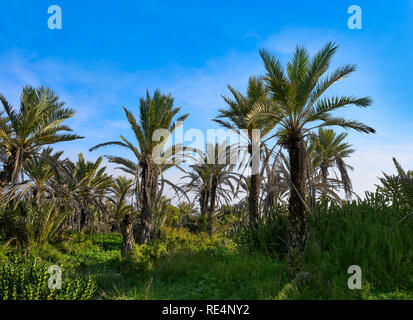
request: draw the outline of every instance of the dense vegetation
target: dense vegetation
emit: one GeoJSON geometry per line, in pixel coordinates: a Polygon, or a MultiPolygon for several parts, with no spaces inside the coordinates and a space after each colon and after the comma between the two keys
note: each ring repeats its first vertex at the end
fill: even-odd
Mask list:
{"type": "Polygon", "coordinates": [[[0,95],[4,111],[0,116],[0,193],[0,299],[413,299],[413,171],[406,172],[394,158],[397,175],[382,174],[374,192],[366,192],[363,199],[354,194],[348,171],[354,169],[345,162],[355,151],[347,140],[347,134],[325,127],[338,127],[374,134],[374,129],[357,121],[334,116],[336,109],[352,105],[365,108],[372,103],[371,99],[342,96],[325,97],[327,89],[355,71],[355,65],[346,65],[326,75],[337,46],[330,42],[312,58],[303,47],[297,47],[291,62],[284,66],[265,49],[260,52],[266,72],[262,77],[250,77],[246,95],[228,86],[233,98],[223,97],[225,105],[213,121],[246,136],[247,145],[227,145],[226,141],[206,144],[206,152],[178,144],[165,148],[167,140],[189,114],[180,115],[172,97],[157,90],[140,99],[138,118],[124,108],[135,142],[124,137],[92,146],[90,152],[112,145],[130,150],[131,158],[110,155],[105,157],[123,171],[125,175],[114,177],[108,174],[102,157],[90,162],[80,153],[75,163],[52,149],[52,144],[80,139],[64,122],[75,114],[48,88],[23,87],[19,108],[14,108],[0,95]],[[362,268],[362,290],[350,290],[347,285],[348,269],[353,264],[362,268]],[[50,289],[50,266],[58,266],[62,272],[62,287],[50,289]],[[180,182],[167,180],[164,172],[173,167],[183,170],[185,176],[180,182]],[[177,195],[173,200],[165,197],[164,190],[169,185],[177,195]],[[169,129],[163,139],[152,139],[160,129],[169,129]],[[188,166],[184,157],[195,158],[195,162],[188,166]]]}

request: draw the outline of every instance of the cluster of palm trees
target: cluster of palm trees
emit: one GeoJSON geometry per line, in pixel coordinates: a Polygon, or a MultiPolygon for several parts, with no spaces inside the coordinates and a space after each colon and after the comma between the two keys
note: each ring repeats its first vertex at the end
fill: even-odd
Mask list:
{"type": "Polygon", "coordinates": [[[199,201],[200,219],[201,229],[205,229],[205,225],[209,234],[212,235],[213,231],[213,218],[217,211],[216,208],[219,204],[220,208],[223,203],[230,203],[233,196],[236,196],[236,182],[241,176],[233,170],[235,166],[231,158],[231,147],[227,147],[225,142],[215,144],[207,143],[205,152],[200,151],[200,157],[197,163],[190,166],[191,171],[182,178],[189,182],[183,183],[181,189],[184,194],[191,192],[195,192],[195,201],[199,201]],[[221,159],[222,156],[226,159],[221,159]]]}
{"type": "Polygon", "coordinates": [[[304,47],[297,47],[290,62],[284,67],[278,59],[265,50],[259,51],[266,71],[262,77],[250,77],[245,95],[228,85],[232,97],[222,97],[225,105],[218,113],[214,121],[224,127],[245,135],[248,142],[246,149],[239,145],[207,144],[205,152],[198,150],[197,162],[185,170],[181,165],[185,159],[182,155],[186,148],[181,145],[174,145],[165,151],[168,135],[159,140],[153,138],[158,129],[167,129],[170,135],[189,115],[179,115],[180,108],[174,107],[174,98],[156,91],[140,99],[138,119],[127,108],[123,108],[136,142],[131,141],[122,136],[116,141],[105,142],[92,147],[92,151],[108,146],[118,146],[131,151],[132,159],[116,156],[106,156],[109,162],[116,164],[131,177],[112,177],[106,173],[100,156],[95,162],[86,161],[81,153],[76,163],[62,158],[62,152],[53,153],[52,144],[83,138],[70,133],[71,128],[64,124],[65,120],[73,116],[73,111],[65,106],[54,93],[47,89],[24,87],[19,109],[13,109],[4,97],[0,95],[5,113],[0,118],[0,155],[3,167],[0,173],[0,191],[6,206],[18,206],[20,202],[29,199],[40,207],[48,201],[58,208],[71,208],[65,223],[73,228],[84,229],[90,222],[91,217],[97,216],[98,221],[108,222],[107,217],[111,217],[112,228],[119,228],[124,238],[122,252],[125,253],[133,249],[135,243],[146,244],[154,235],[154,223],[158,209],[165,203],[164,188],[167,184],[188,201],[185,205],[181,203],[182,212],[193,212],[194,204],[198,204],[201,229],[213,234],[214,218],[224,203],[233,203],[234,199],[245,208],[250,228],[255,228],[260,215],[280,203],[288,202],[289,216],[289,228],[286,236],[289,252],[302,252],[305,247],[307,235],[307,213],[314,214],[316,200],[325,196],[339,202],[341,189],[347,197],[353,193],[348,171],[352,169],[345,161],[354,151],[346,141],[347,135],[325,128],[334,126],[366,133],[375,133],[374,129],[360,122],[334,116],[335,110],[352,105],[365,108],[371,104],[369,97],[336,96],[326,98],[325,93],[330,87],[356,70],[355,65],[345,65],[327,74],[331,60],[338,47],[333,43],[329,43],[312,57],[304,47]],[[164,174],[171,166],[185,171],[184,182],[175,184],[166,179],[164,174]],[[248,160],[236,165],[229,159],[234,149],[237,153],[246,152],[248,160]],[[218,160],[218,149],[225,150],[226,161],[206,161],[212,158],[218,160]],[[154,152],[162,149],[163,162],[156,161],[154,152]]]}
{"type": "MultiPolygon", "coordinates": [[[[329,43],[311,58],[307,50],[298,45],[291,60],[284,68],[278,59],[265,50],[259,51],[266,71],[264,77],[250,79],[246,97],[229,87],[234,99],[223,98],[229,107],[220,111],[218,122],[229,128],[260,128],[263,136],[271,134],[268,139],[287,151],[288,157],[282,156],[288,168],[289,204],[289,226],[287,240],[289,252],[297,251],[301,252],[305,248],[307,233],[306,211],[310,211],[307,200],[314,196],[314,190],[306,190],[306,181],[310,181],[316,170],[320,172],[322,178],[324,194],[331,189],[326,187],[328,170],[335,160],[341,174],[341,179],[335,181],[343,184],[345,190],[348,194],[351,187],[347,172],[347,167],[343,161],[352,151],[343,141],[345,135],[336,135],[332,130],[326,131],[322,128],[334,126],[366,133],[375,133],[374,129],[358,121],[335,117],[332,113],[338,109],[351,105],[366,107],[371,104],[371,99],[367,97],[359,98],[348,96],[325,97],[325,93],[330,87],[356,70],[355,65],[344,65],[326,76],[331,60],[338,48],[334,43],[329,43]],[[317,136],[313,134],[315,129],[320,129],[317,136]],[[328,147],[322,145],[328,141],[331,143],[328,147]],[[308,146],[307,140],[313,141],[312,145],[308,146]]],[[[249,207],[250,221],[255,221],[258,210],[259,175],[250,175],[249,207]]],[[[311,189],[316,188],[313,183],[311,189]]]]}

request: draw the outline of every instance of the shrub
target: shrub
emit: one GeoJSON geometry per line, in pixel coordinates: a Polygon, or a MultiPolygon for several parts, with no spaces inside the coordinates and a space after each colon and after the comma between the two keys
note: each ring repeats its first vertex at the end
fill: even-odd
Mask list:
{"type": "Polygon", "coordinates": [[[190,233],[187,229],[183,228],[178,229],[168,227],[164,227],[160,230],[158,238],[143,246],[135,246],[134,250],[130,252],[127,256],[122,259],[121,270],[123,274],[138,272],[143,272],[151,270],[156,261],[163,257],[185,252],[198,252],[203,251],[213,255],[221,255],[223,250],[231,250],[235,249],[235,244],[230,240],[224,237],[217,235],[211,237],[205,233],[195,234],[190,233]]]}
{"type": "Polygon", "coordinates": [[[0,243],[0,262],[6,260],[8,260],[8,256],[9,250],[7,246],[0,243]]]}
{"type": "Polygon", "coordinates": [[[4,213],[0,215],[0,224],[6,240],[15,240],[18,244],[26,247],[35,244],[39,244],[54,239],[60,232],[68,211],[57,209],[53,203],[45,203],[41,206],[38,206],[33,200],[26,200],[19,203],[15,209],[11,206],[7,205],[2,209],[4,213]]]}
{"type": "Polygon", "coordinates": [[[358,202],[346,203],[341,207],[333,205],[319,213],[312,225],[311,237],[305,255],[305,269],[311,272],[312,280],[307,290],[313,295],[319,295],[324,298],[332,297],[341,298],[363,298],[371,295],[370,291],[391,292],[398,290],[413,290],[413,252],[412,248],[413,238],[413,219],[407,219],[397,224],[407,213],[395,208],[371,204],[372,198],[358,202]],[[362,268],[363,290],[358,293],[346,290],[348,277],[347,270],[350,265],[358,265],[362,268]]]}
{"type": "Polygon", "coordinates": [[[38,258],[29,260],[25,260],[19,257],[15,256],[8,261],[0,262],[0,300],[47,300],[51,299],[64,300],[72,300],[79,299],[86,300],[94,297],[96,290],[96,284],[94,279],[90,276],[85,279],[76,277],[74,278],[65,278],[63,272],[61,289],[49,289],[48,284],[48,280],[51,276],[47,271],[49,266],[38,258]]]}
{"type": "Polygon", "coordinates": [[[258,219],[256,228],[251,228],[247,222],[232,235],[236,243],[238,244],[248,252],[257,252],[280,257],[284,256],[286,252],[285,237],[288,223],[285,210],[281,207],[269,212],[265,213],[258,219]]]}

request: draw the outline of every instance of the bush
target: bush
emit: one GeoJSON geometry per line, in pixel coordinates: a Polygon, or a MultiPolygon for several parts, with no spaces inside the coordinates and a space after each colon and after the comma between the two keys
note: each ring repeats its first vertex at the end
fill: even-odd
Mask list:
{"type": "Polygon", "coordinates": [[[67,216],[68,211],[60,210],[51,203],[45,203],[41,206],[37,206],[35,202],[31,200],[26,200],[19,203],[15,209],[11,206],[7,205],[2,208],[2,214],[0,214],[0,225],[2,230],[0,230],[3,233],[6,240],[12,240],[22,246],[28,247],[34,244],[40,244],[52,240],[58,235],[67,216]]]}
{"type": "Polygon", "coordinates": [[[0,243],[0,262],[6,260],[8,260],[8,256],[9,250],[7,246],[0,243]]]}
{"type": "Polygon", "coordinates": [[[64,300],[72,300],[79,299],[86,300],[94,297],[96,290],[96,285],[95,281],[91,276],[85,279],[81,278],[65,278],[63,272],[61,289],[49,289],[48,285],[48,281],[51,275],[47,271],[49,266],[38,258],[29,260],[25,260],[19,257],[15,256],[8,261],[0,262],[0,300],[47,300],[51,299],[64,300]]]}
{"type": "Polygon", "coordinates": [[[183,228],[178,229],[168,227],[164,227],[160,230],[158,238],[143,246],[136,245],[132,252],[122,259],[121,267],[121,271],[125,274],[133,272],[143,272],[151,270],[156,261],[163,257],[185,252],[198,252],[203,251],[215,255],[220,255],[223,250],[231,250],[235,249],[235,244],[230,240],[224,237],[217,235],[211,237],[205,233],[195,234],[190,233],[187,229],[183,228]]]}
{"type": "Polygon", "coordinates": [[[313,277],[306,293],[326,298],[330,297],[343,298],[366,298],[371,296],[371,292],[394,292],[398,290],[413,291],[413,252],[412,248],[413,238],[413,219],[407,219],[397,224],[406,215],[403,211],[396,208],[378,206],[371,203],[371,199],[357,202],[345,203],[342,208],[333,205],[319,213],[311,227],[312,233],[304,258],[306,263],[304,267],[313,277]],[[363,290],[346,290],[348,277],[347,270],[350,265],[358,265],[362,268],[363,290]]]}
{"type": "Polygon", "coordinates": [[[233,240],[248,252],[257,252],[269,255],[277,256],[281,258],[286,254],[286,247],[284,238],[285,238],[288,222],[286,213],[284,209],[281,207],[270,212],[264,213],[262,217],[257,220],[257,227],[253,230],[247,222],[240,228],[232,234],[233,240]]]}

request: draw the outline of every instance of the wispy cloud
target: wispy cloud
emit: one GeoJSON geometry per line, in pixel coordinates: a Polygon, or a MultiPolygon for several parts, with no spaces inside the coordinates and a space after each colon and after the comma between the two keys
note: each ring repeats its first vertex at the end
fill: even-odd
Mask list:
{"type": "Polygon", "coordinates": [[[371,145],[357,151],[348,163],[355,167],[355,171],[350,174],[354,186],[354,190],[358,195],[363,196],[365,190],[374,191],[374,185],[379,183],[378,177],[383,177],[382,172],[389,174],[397,174],[396,170],[391,157],[395,157],[405,169],[410,169],[413,162],[413,144],[399,144],[398,143],[391,145],[371,145]]]}
{"type": "MultiPolygon", "coordinates": [[[[61,146],[71,158],[75,158],[78,152],[82,152],[92,158],[104,153],[126,155],[125,151],[109,149],[91,154],[87,151],[91,146],[109,140],[116,140],[120,134],[131,136],[121,105],[137,113],[138,97],[145,94],[147,88],[151,91],[158,87],[164,92],[171,92],[182,111],[191,113],[187,127],[196,127],[203,130],[214,125],[211,120],[216,114],[217,109],[222,106],[221,94],[228,94],[226,87],[228,83],[240,90],[245,90],[249,76],[262,74],[263,68],[257,50],[252,52],[242,53],[234,51],[223,57],[212,58],[196,69],[180,65],[170,65],[160,69],[150,70],[125,70],[101,61],[91,65],[84,65],[76,61],[63,61],[57,58],[43,58],[27,52],[15,51],[0,56],[0,90],[13,104],[17,105],[21,87],[26,84],[50,86],[68,105],[76,110],[76,116],[69,122],[76,132],[86,136],[85,140],[61,146]]],[[[395,156],[407,166],[412,162],[412,147],[406,147],[406,143],[412,136],[408,121],[395,123],[389,123],[395,112],[387,107],[395,98],[383,90],[384,75],[374,71],[377,63],[366,47],[361,46],[342,34],[315,29],[287,29],[262,40],[257,39],[257,48],[265,47],[286,59],[300,42],[313,53],[332,39],[342,45],[333,66],[356,62],[361,68],[355,75],[336,88],[337,92],[359,95],[372,95],[376,102],[370,111],[349,110],[343,113],[347,116],[360,119],[374,126],[378,131],[377,136],[361,136],[354,133],[349,137],[357,150],[351,161],[356,170],[352,173],[355,188],[358,193],[371,188],[382,171],[394,171],[391,157],[395,156]]],[[[178,174],[172,178],[178,180],[178,174]]]]}
{"type": "Polygon", "coordinates": [[[277,33],[270,35],[262,44],[262,46],[271,51],[275,51],[282,55],[286,55],[290,56],[294,51],[297,45],[301,45],[308,49],[312,53],[314,53],[325,45],[327,42],[332,41],[339,43],[343,42],[343,37],[339,34],[337,32],[323,29],[311,28],[291,28],[289,29],[285,29],[277,33]]]}

